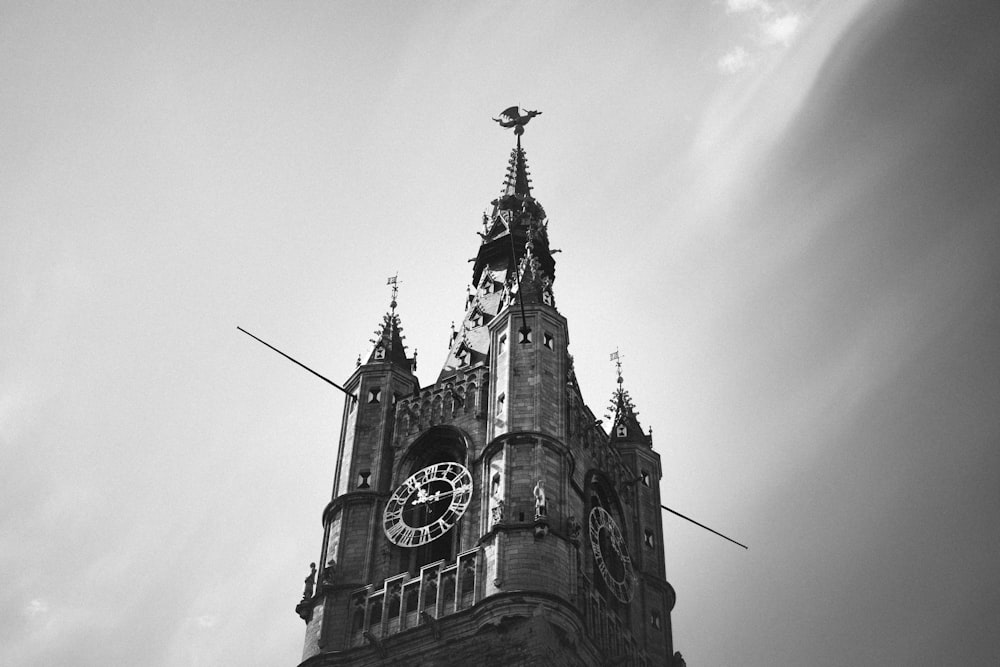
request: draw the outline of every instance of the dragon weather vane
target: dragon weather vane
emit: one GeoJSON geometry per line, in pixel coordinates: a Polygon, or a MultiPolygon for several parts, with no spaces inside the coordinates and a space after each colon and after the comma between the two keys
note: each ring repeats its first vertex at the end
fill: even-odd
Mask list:
{"type": "Polygon", "coordinates": [[[500,118],[493,118],[494,121],[499,123],[501,127],[508,128],[513,127],[515,135],[519,138],[524,132],[524,126],[534,117],[542,114],[542,112],[534,110],[525,110],[523,115],[521,114],[518,106],[511,106],[500,113],[500,118]]]}

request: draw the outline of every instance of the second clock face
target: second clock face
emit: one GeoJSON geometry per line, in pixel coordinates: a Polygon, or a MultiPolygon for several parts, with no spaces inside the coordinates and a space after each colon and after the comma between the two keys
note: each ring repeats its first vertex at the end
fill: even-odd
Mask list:
{"type": "Polygon", "coordinates": [[[383,517],[384,531],[389,540],[399,546],[414,547],[426,544],[440,537],[452,528],[468,507],[472,494],[472,478],[469,470],[459,463],[445,462],[425,467],[412,475],[397,488],[387,502],[383,517]]]}
{"type": "Polygon", "coordinates": [[[617,524],[609,513],[601,507],[594,507],[589,516],[589,535],[596,564],[607,586],[615,597],[623,603],[630,602],[634,594],[634,574],[626,543],[617,524]]]}

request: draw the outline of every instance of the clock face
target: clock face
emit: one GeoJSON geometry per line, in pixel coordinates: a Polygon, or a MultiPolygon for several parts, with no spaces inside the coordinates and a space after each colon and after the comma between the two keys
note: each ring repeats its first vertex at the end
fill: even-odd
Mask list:
{"type": "Polygon", "coordinates": [[[614,596],[623,603],[630,602],[634,594],[634,574],[627,547],[617,524],[608,512],[601,507],[596,507],[590,512],[589,523],[589,532],[592,548],[597,566],[606,584],[614,596]]]}
{"type": "Polygon", "coordinates": [[[398,546],[415,547],[429,543],[446,533],[466,511],[472,496],[472,478],[469,470],[459,463],[445,462],[426,467],[413,474],[397,488],[387,502],[383,517],[384,531],[389,540],[398,546]]]}

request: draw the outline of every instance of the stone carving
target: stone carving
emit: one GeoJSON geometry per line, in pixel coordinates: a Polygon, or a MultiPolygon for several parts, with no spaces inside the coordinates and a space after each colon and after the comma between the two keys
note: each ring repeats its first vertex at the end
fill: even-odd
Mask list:
{"type": "Polygon", "coordinates": [[[496,472],[492,477],[491,482],[491,525],[495,525],[503,522],[504,518],[504,501],[502,497],[502,491],[501,476],[500,472],[496,472]]]}
{"type": "Polygon", "coordinates": [[[545,495],[544,483],[544,479],[539,479],[533,491],[533,493],[535,500],[535,516],[536,520],[547,516],[546,493],[545,495]]]}
{"type": "Polygon", "coordinates": [[[491,509],[491,521],[493,525],[502,523],[504,519],[504,501],[501,499],[497,499],[491,509]]]}
{"type": "Polygon", "coordinates": [[[312,598],[314,594],[316,578],[316,563],[310,563],[310,573],[305,580],[305,585],[303,595],[303,601],[312,598]]]}
{"type": "Polygon", "coordinates": [[[581,523],[576,519],[575,515],[570,515],[567,522],[568,526],[568,535],[571,540],[578,541],[581,533],[582,527],[581,523]]]}

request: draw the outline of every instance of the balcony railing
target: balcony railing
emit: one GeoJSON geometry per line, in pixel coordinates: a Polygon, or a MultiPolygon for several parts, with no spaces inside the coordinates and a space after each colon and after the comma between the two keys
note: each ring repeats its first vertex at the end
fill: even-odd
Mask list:
{"type": "Polygon", "coordinates": [[[405,572],[386,579],[381,586],[370,585],[353,592],[351,596],[352,617],[351,622],[350,646],[364,645],[366,632],[378,639],[423,624],[432,623],[437,619],[474,606],[477,601],[479,547],[459,554],[454,563],[447,564],[442,560],[421,567],[419,573],[412,577],[405,572]]]}

